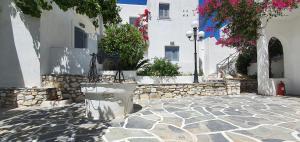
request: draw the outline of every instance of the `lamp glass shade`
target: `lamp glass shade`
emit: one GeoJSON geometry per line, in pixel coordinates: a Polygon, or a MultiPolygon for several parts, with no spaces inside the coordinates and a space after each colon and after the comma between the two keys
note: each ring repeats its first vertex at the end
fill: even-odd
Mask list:
{"type": "Polygon", "coordinates": [[[189,39],[193,34],[193,32],[191,31],[187,31],[186,34],[186,35],[189,39]]]}
{"type": "Polygon", "coordinates": [[[198,34],[199,39],[200,38],[204,38],[205,36],[205,32],[203,31],[199,31],[198,34]]]}
{"type": "Polygon", "coordinates": [[[200,23],[196,20],[194,21],[193,21],[191,25],[193,29],[194,28],[198,28],[199,24],[200,23]]]}

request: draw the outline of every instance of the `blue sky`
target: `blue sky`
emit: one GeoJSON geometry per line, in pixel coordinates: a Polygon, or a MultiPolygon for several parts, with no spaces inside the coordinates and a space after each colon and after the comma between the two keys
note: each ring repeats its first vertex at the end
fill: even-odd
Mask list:
{"type": "MultiPolygon", "coordinates": [[[[205,33],[205,38],[212,37],[217,38],[215,39],[220,39],[220,29],[215,29],[211,31],[207,31],[206,32],[207,28],[212,27],[214,27],[216,23],[214,22],[213,21],[213,17],[210,17],[207,21],[203,21],[205,20],[205,18],[201,16],[199,17],[200,23],[199,21],[200,25],[200,29],[198,30],[205,31],[206,35],[205,33]]],[[[204,2],[204,0],[199,0],[199,4],[202,5],[204,2]]]]}
{"type": "Polygon", "coordinates": [[[129,4],[142,5],[146,5],[147,4],[147,0],[118,0],[118,3],[123,4],[129,4]]]}

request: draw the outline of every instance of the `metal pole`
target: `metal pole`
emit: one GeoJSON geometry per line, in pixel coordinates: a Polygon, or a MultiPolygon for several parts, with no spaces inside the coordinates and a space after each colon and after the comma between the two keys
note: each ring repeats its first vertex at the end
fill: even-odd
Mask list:
{"type": "Polygon", "coordinates": [[[194,53],[195,63],[194,78],[194,83],[199,83],[198,78],[197,63],[197,50],[196,46],[197,38],[197,28],[193,28],[194,34],[194,46],[195,52],[194,53]]]}

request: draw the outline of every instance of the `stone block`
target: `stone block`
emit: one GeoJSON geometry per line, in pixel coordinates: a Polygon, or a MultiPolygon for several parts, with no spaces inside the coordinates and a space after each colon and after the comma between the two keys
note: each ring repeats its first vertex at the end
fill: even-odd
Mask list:
{"type": "Polygon", "coordinates": [[[151,89],[149,88],[147,88],[143,91],[146,93],[151,93],[151,89]]]}
{"type": "Polygon", "coordinates": [[[81,85],[80,84],[76,82],[70,84],[72,88],[73,87],[77,87],[81,85]]]}
{"type": "Polygon", "coordinates": [[[162,96],[165,98],[173,98],[173,97],[172,93],[166,93],[162,96]]]}
{"type": "Polygon", "coordinates": [[[24,106],[32,106],[32,101],[25,101],[21,104],[24,106]]]}
{"type": "Polygon", "coordinates": [[[68,84],[64,84],[63,87],[64,88],[69,88],[69,85],[68,84]]]}
{"type": "Polygon", "coordinates": [[[18,94],[17,96],[17,100],[24,100],[25,98],[23,94],[18,94]]]}
{"type": "Polygon", "coordinates": [[[156,92],[156,88],[151,88],[151,93],[155,93],[156,92]]]}
{"type": "Polygon", "coordinates": [[[194,91],[188,91],[187,94],[192,95],[196,94],[195,93],[194,91]]]}
{"type": "Polygon", "coordinates": [[[24,99],[25,101],[32,100],[35,98],[33,95],[27,95],[23,97],[25,98],[24,99]]]}
{"type": "Polygon", "coordinates": [[[6,97],[6,93],[1,93],[0,96],[2,97],[6,97]]]}
{"type": "Polygon", "coordinates": [[[66,93],[65,93],[63,94],[62,95],[63,99],[67,99],[71,98],[71,95],[66,93]]]}
{"type": "Polygon", "coordinates": [[[150,99],[148,94],[140,94],[139,97],[140,100],[149,100],[150,99]]]}
{"type": "Polygon", "coordinates": [[[31,95],[35,95],[33,96],[38,95],[38,92],[37,91],[33,91],[32,90],[31,95]]]}
{"type": "Polygon", "coordinates": [[[155,93],[150,93],[149,96],[150,99],[160,99],[161,97],[159,94],[155,93]]]}

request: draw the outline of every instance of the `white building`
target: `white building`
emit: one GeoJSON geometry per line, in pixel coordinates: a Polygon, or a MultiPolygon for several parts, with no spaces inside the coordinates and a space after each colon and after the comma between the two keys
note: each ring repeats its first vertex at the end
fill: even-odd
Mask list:
{"type": "MultiPolygon", "coordinates": [[[[118,4],[121,8],[120,16],[122,17],[124,23],[128,23],[133,24],[134,19],[144,12],[147,8],[151,13],[148,27],[149,41],[149,46],[146,58],[152,59],[156,57],[162,58],[166,58],[177,64],[181,67],[179,70],[185,74],[193,74],[194,68],[194,43],[190,41],[186,36],[186,31],[192,30],[191,23],[195,20],[199,20],[199,15],[196,10],[199,4],[199,0],[147,0],[119,0],[118,4]]],[[[208,34],[206,39],[201,42],[198,42],[198,48],[197,46],[199,68],[202,68],[205,76],[216,72],[216,65],[235,51],[232,49],[215,45],[216,39],[214,38],[210,38],[208,34]]]]}
{"type": "Polygon", "coordinates": [[[54,5],[53,10],[43,12],[41,18],[34,18],[28,15],[24,15],[15,5],[12,0],[1,0],[0,3],[0,44],[1,53],[0,51],[0,87],[41,87],[41,75],[54,74],[77,74],[79,75],[86,74],[89,68],[90,55],[89,54],[97,52],[97,38],[100,30],[94,27],[88,17],[76,14],[75,12],[71,10],[64,12],[54,5]]]}
{"type": "Polygon", "coordinates": [[[263,19],[263,24],[266,24],[266,26],[261,32],[262,35],[258,42],[257,56],[258,76],[258,90],[260,94],[271,95],[276,95],[276,90],[277,86],[280,81],[284,81],[286,85],[286,90],[288,94],[296,95],[300,95],[300,75],[299,77],[300,69],[300,55],[299,57],[300,49],[299,47],[300,43],[300,35],[299,37],[300,29],[296,27],[300,26],[300,8],[292,11],[286,11],[286,16],[279,17],[272,19],[267,23],[263,19]],[[271,62],[271,71],[269,71],[269,51],[272,50],[272,40],[276,39],[278,43],[281,43],[283,51],[283,56],[276,60],[271,62]]]}

